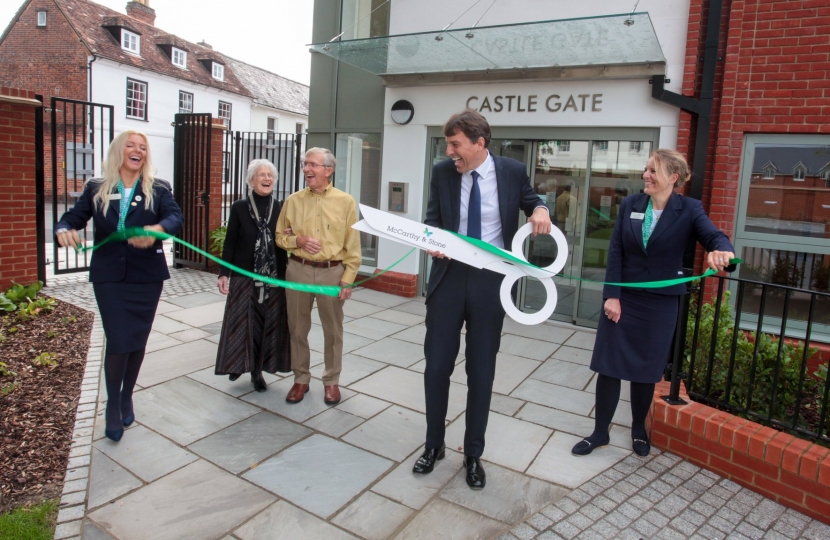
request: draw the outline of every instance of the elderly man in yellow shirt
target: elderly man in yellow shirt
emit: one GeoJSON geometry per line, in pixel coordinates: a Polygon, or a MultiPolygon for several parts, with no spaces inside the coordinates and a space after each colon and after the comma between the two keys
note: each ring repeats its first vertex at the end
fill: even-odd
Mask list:
{"type": "MultiPolygon", "coordinates": [[[[331,179],[336,163],[335,157],[328,149],[312,148],[306,152],[303,167],[307,188],[293,194],[285,201],[276,225],[276,244],[290,253],[286,275],[288,281],[308,284],[345,286],[354,282],[361,262],[360,233],[351,227],[357,220],[357,208],[355,200],[348,194],[332,186],[331,179]]],[[[325,369],[323,375],[325,404],[337,404],[340,400],[339,380],[342,364],[344,303],[351,295],[351,288],[343,288],[337,298],[290,290],[286,290],[291,354],[291,366],[295,376],[295,382],[285,400],[291,404],[302,401],[310,386],[310,352],[308,336],[311,326],[311,313],[315,299],[323,328],[325,369]]]]}

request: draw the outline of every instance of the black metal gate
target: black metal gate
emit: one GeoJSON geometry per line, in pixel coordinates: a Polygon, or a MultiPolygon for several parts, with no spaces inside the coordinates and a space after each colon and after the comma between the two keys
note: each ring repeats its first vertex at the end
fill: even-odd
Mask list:
{"type": "Polygon", "coordinates": [[[275,194],[278,199],[283,200],[292,193],[299,190],[302,168],[300,164],[303,156],[302,134],[284,133],[227,131],[225,135],[223,154],[223,186],[222,219],[223,223],[227,221],[232,203],[247,195],[246,173],[249,163],[255,159],[265,159],[273,163],[279,174],[279,179],[275,187],[275,194]]]}
{"type": "MultiPolygon", "coordinates": [[[[174,196],[184,215],[184,226],[179,237],[187,242],[207,252],[209,239],[209,224],[208,220],[210,201],[209,193],[212,122],[212,114],[176,114],[174,136],[174,196]]],[[[174,267],[178,268],[186,266],[207,271],[208,261],[206,257],[176,242],[174,249],[174,267]]]]}
{"type": "MultiPolygon", "coordinates": [[[[94,176],[96,170],[100,171],[110,144],[114,137],[114,107],[109,105],[52,97],[50,102],[51,170],[46,176],[52,180],[45,185],[45,201],[51,200],[51,220],[45,223],[44,240],[53,242],[53,261],[55,274],[89,271],[90,252],[77,252],[68,248],[62,248],[54,241],[53,227],[63,213],[73,206],[82,193],[85,182],[94,176]]],[[[90,246],[93,240],[91,220],[86,229],[79,232],[85,244],[90,246]]],[[[48,215],[48,210],[44,207],[44,215],[48,215]]]]}

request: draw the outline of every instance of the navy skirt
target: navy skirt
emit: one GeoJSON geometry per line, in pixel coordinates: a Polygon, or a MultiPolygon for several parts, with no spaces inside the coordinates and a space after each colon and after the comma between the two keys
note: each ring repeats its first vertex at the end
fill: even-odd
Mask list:
{"type": "Polygon", "coordinates": [[[124,354],[145,348],[163,287],[163,282],[136,283],[120,282],[94,282],[93,287],[107,341],[106,354],[124,354]]]}
{"type": "Polygon", "coordinates": [[[631,290],[623,288],[621,295],[621,316],[618,323],[614,323],[604,315],[600,315],[597,335],[590,367],[593,371],[611,377],[639,383],[655,383],[661,380],[667,363],[675,330],[678,310],[678,296],[663,295],[641,290],[631,290]]]}

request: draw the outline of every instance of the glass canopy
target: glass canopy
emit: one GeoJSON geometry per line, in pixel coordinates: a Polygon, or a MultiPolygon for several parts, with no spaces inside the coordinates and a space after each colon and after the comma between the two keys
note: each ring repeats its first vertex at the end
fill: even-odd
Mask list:
{"type": "Polygon", "coordinates": [[[401,75],[476,72],[594,66],[619,66],[633,64],[665,63],[665,59],[648,13],[628,14],[449,30],[310,44],[311,51],[318,52],[383,77],[401,75]]]}

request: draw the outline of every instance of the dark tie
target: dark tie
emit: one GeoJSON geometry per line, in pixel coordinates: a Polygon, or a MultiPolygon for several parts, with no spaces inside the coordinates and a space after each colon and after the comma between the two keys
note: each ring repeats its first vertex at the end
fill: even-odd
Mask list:
{"type": "Polygon", "coordinates": [[[481,239],[481,196],[478,182],[479,174],[476,170],[471,171],[472,181],[468,210],[467,236],[472,238],[481,239]]]}

